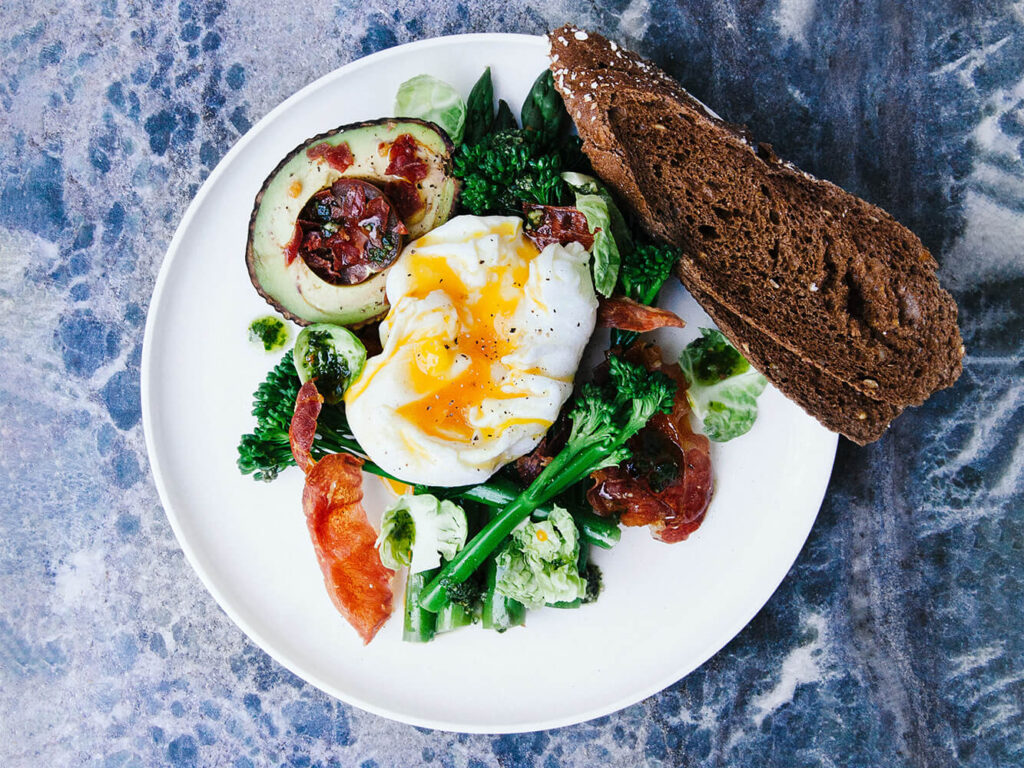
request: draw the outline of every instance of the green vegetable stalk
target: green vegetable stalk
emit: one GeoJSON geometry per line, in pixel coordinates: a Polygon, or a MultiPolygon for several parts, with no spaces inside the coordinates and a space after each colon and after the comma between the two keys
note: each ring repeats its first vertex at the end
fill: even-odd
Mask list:
{"type": "Polygon", "coordinates": [[[418,604],[423,588],[437,573],[439,568],[414,574],[410,573],[407,578],[405,590],[403,640],[410,642],[429,642],[435,635],[438,615],[433,612],[427,611],[418,604]]]}
{"type": "Polygon", "coordinates": [[[494,107],[494,96],[490,68],[488,67],[474,85],[467,100],[467,110],[463,140],[468,145],[474,145],[478,143],[487,135],[492,132],[495,118],[494,107]]]}
{"type": "Polygon", "coordinates": [[[542,145],[548,147],[554,146],[569,122],[569,117],[561,97],[554,86],[553,73],[546,68],[535,81],[523,104],[521,115],[521,125],[524,130],[536,133],[542,145]]]}
{"type": "Polygon", "coordinates": [[[584,385],[571,410],[572,429],[566,445],[543,470],[534,482],[485,526],[424,590],[420,605],[429,610],[439,610],[452,590],[471,576],[520,523],[539,507],[598,469],[619,464],[631,455],[626,442],[642,428],[654,413],[669,411],[676,386],[665,376],[613,356],[610,360],[610,382],[603,387],[591,383],[584,385]]]}
{"type": "Polygon", "coordinates": [[[525,624],[526,607],[520,602],[503,594],[497,590],[497,586],[502,577],[502,570],[492,555],[485,564],[485,587],[482,599],[482,624],[485,629],[493,629],[501,633],[514,626],[521,626],[525,624]]]}
{"type": "Polygon", "coordinates": [[[475,611],[457,603],[447,602],[435,616],[435,631],[439,634],[452,631],[459,628],[473,624],[476,619],[475,611]]]}
{"type": "Polygon", "coordinates": [[[551,205],[558,203],[566,188],[560,174],[563,169],[562,157],[557,153],[545,149],[538,134],[515,128],[499,129],[498,121],[502,118],[499,106],[499,116],[496,120],[496,132],[490,134],[474,145],[464,144],[457,150],[453,163],[453,175],[464,181],[461,196],[462,205],[475,215],[520,215],[523,202],[551,205]]]}
{"type": "Polygon", "coordinates": [[[516,129],[518,127],[513,113],[506,100],[500,99],[498,103],[498,108],[492,128],[494,132],[498,132],[516,129]]]}
{"type": "Polygon", "coordinates": [[[469,96],[463,144],[456,150],[452,173],[463,182],[460,200],[463,206],[475,215],[521,215],[523,202],[545,205],[558,205],[567,197],[567,186],[560,176],[561,171],[579,168],[583,162],[577,143],[565,135],[569,120],[562,100],[555,89],[551,71],[544,70],[534,82],[522,108],[522,128],[518,127],[512,109],[501,99],[495,115],[493,104],[493,86],[488,68],[474,86],[469,96]]]}
{"type": "MultiPolygon", "coordinates": [[[[590,543],[605,549],[611,549],[621,539],[621,529],[615,520],[602,517],[583,509],[572,509],[572,514],[583,538],[590,543]]],[[[512,482],[496,476],[492,478],[485,484],[456,490],[453,495],[464,500],[473,501],[493,509],[500,509],[512,502],[521,491],[512,482]]],[[[533,511],[533,518],[540,520],[546,519],[552,509],[551,505],[545,504],[533,511]]]]}
{"type": "MultiPolygon", "coordinates": [[[[292,417],[296,398],[301,384],[293,362],[293,353],[289,351],[267,375],[254,394],[252,413],[256,418],[256,426],[253,432],[242,436],[238,448],[238,467],[243,474],[253,474],[256,480],[270,481],[276,478],[282,469],[295,464],[291,451],[288,432],[292,417]]],[[[316,460],[329,453],[343,452],[363,457],[363,451],[351,435],[343,410],[325,407],[318,422],[318,433],[312,449],[312,455],[316,460]]],[[[363,468],[370,473],[385,474],[381,470],[368,461],[363,468]]]]}

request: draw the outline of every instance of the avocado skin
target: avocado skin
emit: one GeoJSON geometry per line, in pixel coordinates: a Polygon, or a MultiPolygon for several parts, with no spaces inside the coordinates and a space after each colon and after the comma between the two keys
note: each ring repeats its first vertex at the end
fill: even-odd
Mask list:
{"type": "MultiPolygon", "coordinates": [[[[430,136],[433,153],[431,174],[423,181],[423,188],[434,187],[426,197],[426,211],[421,220],[407,225],[410,239],[414,239],[447,220],[453,211],[460,184],[451,174],[451,163],[454,147],[448,135],[434,123],[412,118],[383,118],[349,124],[317,135],[303,142],[285,156],[268,176],[256,196],[249,222],[246,255],[247,271],[257,292],[284,317],[300,325],[322,322],[358,327],[384,316],[388,308],[384,292],[387,269],[356,285],[332,285],[318,277],[297,257],[290,266],[285,265],[282,246],[273,244],[274,238],[261,237],[257,228],[275,214],[274,209],[260,216],[264,200],[289,165],[313,146],[327,141],[336,145],[348,140],[345,136],[368,129],[373,151],[363,155],[349,142],[355,162],[345,173],[327,172],[314,160],[306,160],[303,164],[311,176],[332,180],[343,177],[361,179],[379,187],[397,178],[386,175],[387,158],[381,158],[376,150],[381,141],[391,141],[403,133],[411,132],[417,140],[430,136]],[[316,297],[319,306],[312,304],[309,293],[316,297]],[[280,270],[275,280],[274,268],[280,270]]],[[[294,202],[285,199],[284,204],[294,206],[296,216],[308,198],[326,184],[305,190],[294,202]]],[[[368,136],[356,134],[357,139],[365,140],[368,136]]],[[[295,230],[293,217],[289,231],[295,230]]]]}

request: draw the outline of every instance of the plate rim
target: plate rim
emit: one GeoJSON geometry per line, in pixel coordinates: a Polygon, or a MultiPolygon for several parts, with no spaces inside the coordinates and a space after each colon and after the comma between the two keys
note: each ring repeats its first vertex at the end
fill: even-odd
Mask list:
{"type": "Polygon", "coordinates": [[[180,251],[181,241],[211,190],[241,152],[271,122],[310,92],[324,87],[332,81],[396,55],[413,50],[443,47],[462,42],[497,42],[539,47],[547,42],[544,36],[515,33],[471,33],[434,37],[394,46],[351,61],[320,76],[293,93],[272,109],[239,138],[202,183],[186,209],[167,247],[156,278],[147,311],[140,365],[140,395],[144,436],[150,469],[163,511],[190,566],[205,588],[232,622],[254,643],[278,663],[301,679],[340,701],[375,715],[414,726],[456,733],[496,734],[533,732],[575,725],[617,712],[662,691],[692,673],[729,644],[772,598],[800,555],[817,518],[831,479],[839,436],[832,433],[828,473],[808,497],[817,499],[817,511],[810,519],[792,559],[764,601],[738,614],[740,618],[729,624],[723,641],[711,640],[700,653],[649,684],[612,702],[576,714],[539,720],[508,723],[504,726],[482,725],[416,716],[384,707],[342,690],[332,683],[300,668],[275,650],[262,633],[236,611],[200,561],[184,535],[178,516],[169,502],[170,496],[157,452],[151,391],[153,347],[156,322],[172,267],[180,251]]]}

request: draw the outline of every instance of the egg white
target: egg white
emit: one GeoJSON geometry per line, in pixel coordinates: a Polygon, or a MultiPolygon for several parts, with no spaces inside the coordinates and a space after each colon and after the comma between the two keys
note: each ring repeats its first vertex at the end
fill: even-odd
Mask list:
{"type": "Polygon", "coordinates": [[[589,253],[578,244],[549,245],[540,252],[524,237],[520,218],[459,216],[408,245],[387,275],[386,292],[391,309],[380,328],[383,353],[368,360],[363,372],[346,393],[346,409],[353,434],[375,464],[409,483],[455,487],[482,482],[504,465],[535,448],[571,393],[580,358],[595,326],[597,304],[589,268],[589,253]]]}

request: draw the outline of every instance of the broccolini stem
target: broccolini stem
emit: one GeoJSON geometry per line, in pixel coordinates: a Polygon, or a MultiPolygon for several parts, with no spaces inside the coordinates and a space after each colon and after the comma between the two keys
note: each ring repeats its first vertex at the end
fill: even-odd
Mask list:
{"type": "Polygon", "coordinates": [[[438,568],[408,575],[405,590],[405,602],[403,640],[410,642],[428,642],[435,636],[437,615],[420,607],[419,600],[423,587],[437,574],[438,568]]]}
{"type": "Polygon", "coordinates": [[[511,627],[525,624],[526,609],[523,604],[496,591],[498,572],[497,564],[494,556],[490,556],[486,564],[486,587],[483,597],[482,624],[484,628],[503,632],[511,627]]]}
{"type": "Polygon", "coordinates": [[[530,485],[483,528],[456,556],[443,567],[438,575],[423,591],[420,604],[425,609],[437,612],[447,600],[446,591],[449,585],[464,582],[505,539],[517,525],[527,518],[536,508],[556,495],[559,489],[563,490],[588,473],[578,474],[572,482],[564,480],[564,471],[579,454],[575,452],[563,451],[546,467],[530,485]]]}
{"type": "Polygon", "coordinates": [[[610,344],[611,347],[619,347],[624,350],[631,345],[639,336],[637,332],[615,328],[611,329],[610,344]]]}
{"type": "Polygon", "coordinates": [[[437,634],[448,632],[461,627],[471,625],[474,621],[474,613],[461,604],[449,602],[445,604],[437,614],[432,614],[424,609],[420,608],[424,615],[435,616],[435,630],[437,634]]]}
{"type": "MultiPolygon", "coordinates": [[[[610,549],[620,540],[621,532],[616,522],[580,508],[569,508],[583,538],[593,544],[605,549],[610,549]]],[[[513,501],[521,490],[512,483],[499,477],[493,477],[485,484],[460,490],[453,495],[458,498],[479,503],[493,509],[500,509],[513,501]]],[[[542,504],[532,513],[535,519],[546,520],[552,510],[552,504],[542,504]]]]}

